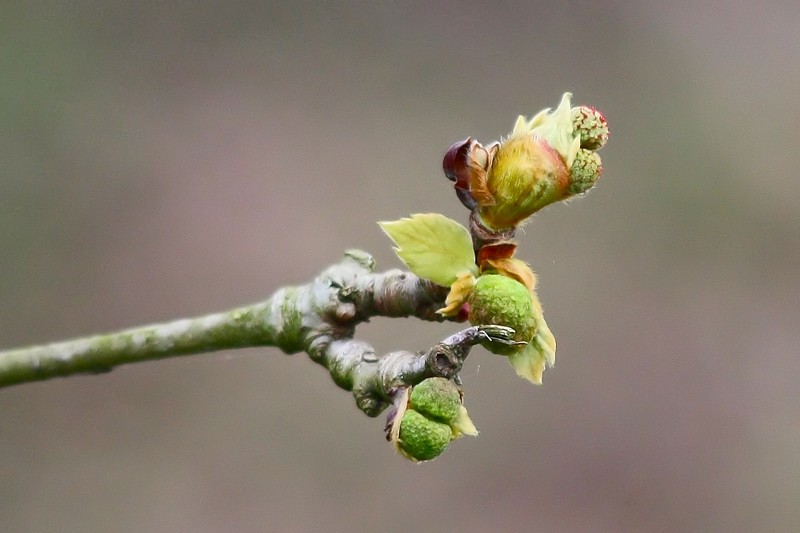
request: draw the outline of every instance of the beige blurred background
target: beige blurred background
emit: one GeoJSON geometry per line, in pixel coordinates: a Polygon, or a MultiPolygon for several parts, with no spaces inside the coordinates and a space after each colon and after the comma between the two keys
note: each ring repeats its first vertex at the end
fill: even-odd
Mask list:
{"type": "MultiPolygon", "coordinates": [[[[383,419],[367,419],[325,371],[301,354],[288,357],[274,349],[252,349],[128,366],[104,376],[64,379],[0,390],[0,532],[287,531],[792,531],[800,521],[800,406],[798,393],[800,329],[800,148],[800,5],[795,2],[608,3],[429,3],[77,2],[9,2],[0,7],[0,348],[37,343],[224,309],[262,299],[284,284],[305,282],[352,246],[373,252],[381,269],[400,266],[375,221],[435,210],[463,221],[465,214],[439,167],[448,145],[469,135],[488,143],[509,131],[517,114],[555,105],[565,90],[606,112],[612,128],[602,181],[587,198],[543,210],[521,235],[521,255],[540,275],[540,297],[559,344],[558,363],[538,389],[518,379],[503,360],[477,349],[463,371],[467,405],[482,435],[456,442],[438,461],[416,467],[396,456],[382,438],[383,419]]],[[[383,318],[358,330],[380,350],[423,349],[457,327],[383,318]]]]}

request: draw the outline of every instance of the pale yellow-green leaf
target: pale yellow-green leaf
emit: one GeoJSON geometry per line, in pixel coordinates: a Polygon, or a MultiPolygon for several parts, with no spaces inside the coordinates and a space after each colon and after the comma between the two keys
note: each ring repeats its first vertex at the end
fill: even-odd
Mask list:
{"type": "Polygon", "coordinates": [[[413,273],[422,278],[443,286],[450,286],[462,272],[477,273],[470,234],[466,228],[441,214],[433,213],[414,214],[409,218],[405,218],[395,221],[379,222],[380,227],[396,243],[395,252],[413,273]]]}
{"type": "Polygon", "coordinates": [[[455,421],[451,424],[452,434],[452,441],[464,435],[474,436],[478,436],[478,431],[468,414],[467,409],[462,405],[460,408],[458,416],[455,421]]]}
{"type": "Polygon", "coordinates": [[[541,384],[543,373],[546,367],[551,367],[555,364],[556,341],[543,316],[541,306],[535,293],[533,299],[537,325],[537,331],[530,343],[520,351],[508,356],[508,360],[519,376],[530,381],[535,384],[541,384]]]}
{"type": "Polygon", "coordinates": [[[542,376],[545,365],[544,360],[540,355],[532,343],[524,347],[522,350],[507,356],[508,362],[520,377],[538,385],[542,385],[542,376]]]}
{"type": "Polygon", "coordinates": [[[534,311],[536,315],[537,325],[537,332],[532,341],[544,359],[548,368],[554,366],[556,353],[556,340],[544,318],[541,305],[535,293],[533,295],[534,311]]]}

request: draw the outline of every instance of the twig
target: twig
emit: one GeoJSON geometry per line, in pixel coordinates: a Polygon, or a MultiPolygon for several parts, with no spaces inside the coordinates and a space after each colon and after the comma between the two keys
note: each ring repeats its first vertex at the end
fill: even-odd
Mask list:
{"type": "Polygon", "coordinates": [[[328,268],[309,284],[282,288],[265,301],[224,312],[50,344],[0,352],[0,387],[78,374],[105,373],[123,364],[245,347],[274,346],[289,354],[304,351],[316,362],[328,369],[335,383],[344,389],[353,391],[358,407],[370,416],[376,416],[390,404],[392,395],[400,387],[413,385],[430,376],[455,377],[472,345],[487,340],[510,342],[514,330],[497,326],[467,328],[421,353],[399,351],[379,356],[369,344],[353,338],[356,326],[374,316],[403,317],[414,316],[424,320],[443,320],[435,311],[443,306],[447,290],[399,269],[374,274],[374,259],[364,251],[352,250],[346,253],[342,261],[328,268]]]}

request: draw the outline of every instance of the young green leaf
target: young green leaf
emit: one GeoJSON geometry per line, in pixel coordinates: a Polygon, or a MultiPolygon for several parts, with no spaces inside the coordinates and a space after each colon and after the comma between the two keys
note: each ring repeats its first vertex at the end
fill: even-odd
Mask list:
{"type": "Polygon", "coordinates": [[[386,222],[379,222],[380,227],[396,243],[395,251],[399,257],[414,274],[442,286],[450,286],[457,278],[460,273],[466,272],[477,273],[470,234],[466,228],[441,214],[433,213],[414,214],[409,218],[386,222]]]}
{"type": "Polygon", "coordinates": [[[461,405],[457,418],[451,425],[452,435],[452,439],[454,440],[464,435],[477,436],[479,432],[470,418],[465,407],[461,405]]]}

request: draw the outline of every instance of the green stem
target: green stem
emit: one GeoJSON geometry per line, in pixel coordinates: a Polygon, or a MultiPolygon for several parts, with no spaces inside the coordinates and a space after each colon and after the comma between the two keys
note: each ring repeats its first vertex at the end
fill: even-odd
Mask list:
{"type": "Polygon", "coordinates": [[[220,313],[141,327],[49,344],[0,352],[0,387],[76,374],[94,374],[107,372],[120,365],[138,362],[242,347],[275,345],[274,332],[262,326],[270,321],[270,306],[265,302],[220,313]]]}

